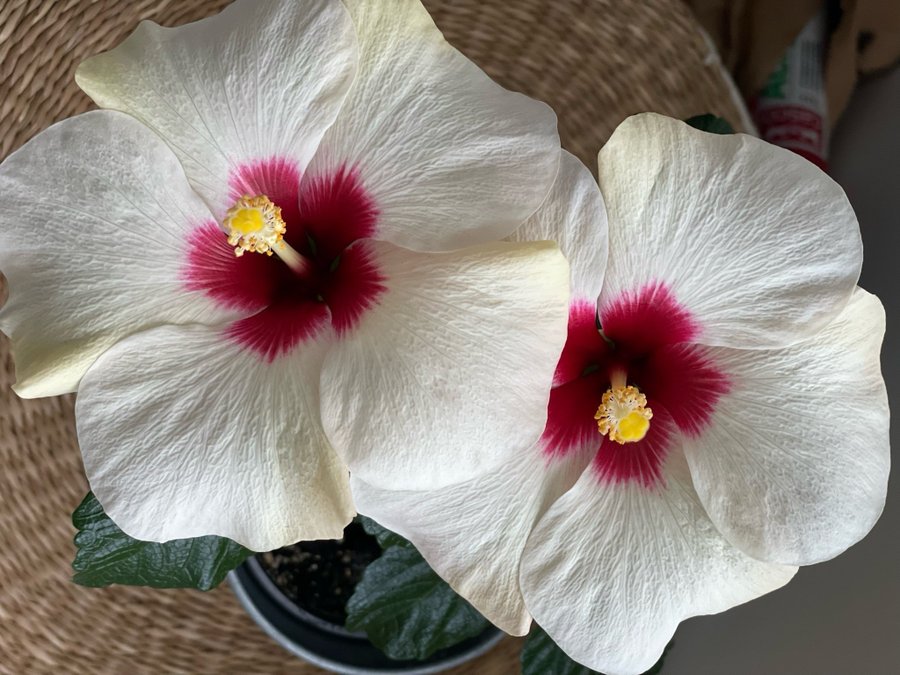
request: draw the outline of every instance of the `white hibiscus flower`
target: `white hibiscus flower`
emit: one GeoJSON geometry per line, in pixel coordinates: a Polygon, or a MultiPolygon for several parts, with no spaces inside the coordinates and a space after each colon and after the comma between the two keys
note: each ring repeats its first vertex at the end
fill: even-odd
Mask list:
{"type": "Polygon", "coordinates": [[[324,405],[331,434],[364,477],[379,478],[383,459],[402,452],[417,473],[404,481],[422,487],[475,476],[516,446],[540,436],[553,369],[565,337],[568,266],[552,243],[497,243],[535,212],[553,182],[560,156],[554,114],[545,105],[504,90],[446,43],[418,0],[241,1],[210,19],[172,29],[144,22],[121,46],[81,64],[75,79],[104,110],[69,119],[45,131],[7,159],[0,169],[0,267],[9,280],[10,297],[0,316],[0,326],[13,340],[20,396],[35,397],[77,391],[77,430],[91,487],[110,516],[132,537],[158,541],[209,534],[223,535],[259,551],[305,539],[337,537],[354,513],[346,467],[325,435],[319,408],[324,405]],[[435,439],[455,451],[452,467],[440,459],[435,439]],[[506,350],[507,335],[520,347],[506,350]]]}
{"type": "Polygon", "coordinates": [[[520,239],[557,239],[570,259],[573,285],[568,340],[558,365],[545,431],[537,444],[508,458],[506,467],[437,491],[389,491],[354,477],[351,482],[359,510],[412,540],[435,569],[492,621],[512,634],[525,635],[533,617],[575,661],[612,674],[641,673],[656,662],[681,619],[719,612],[783,586],[800,566],[830,559],[869,532],[883,508],[889,464],[887,398],[878,360],[885,319],[879,300],[855,286],[863,258],[857,221],[841,189],[808,161],[749,136],[714,136],[650,113],[625,120],[599,155],[599,180],[606,204],[586,168],[567,155],[549,199],[515,236],[520,239]]]}

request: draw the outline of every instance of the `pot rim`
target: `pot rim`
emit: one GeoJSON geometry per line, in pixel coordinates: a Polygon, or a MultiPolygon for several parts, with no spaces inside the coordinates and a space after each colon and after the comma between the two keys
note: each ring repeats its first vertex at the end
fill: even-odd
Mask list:
{"type": "MultiPolygon", "coordinates": [[[[246,583],[236,569],[228,573],[227,582],[241,604],[255,622],[273,639],[285,649],[302,659],[321,668],[344,675],[433,675],[462,664],[482,655],[491,649],[506,636],[503,632],[495,628],[495,633],[461,653],[450,655],[438,662],[425,665],[400,667],[396,669],[369,668],[345,664],[311,650],[300,644],[280,630],[257,605],[247,588],[246,583]]],[[[300,610],[287,600],[272,582],[269,592],[273,597],[273,601],[288,612],[299,621],[306,621],[321,630],[325,630],[333,635],[351,641],[363,641],[364,636],[344,630],[330,624],[323,626],[326,622],[300,610]],[[277,594],[270,593],[272,589],[277,589],[277,594]],[[317,620],[309,621],[310,617],[317,620]]],[[[255,558],[250,558],[247,563],[259,565],[255,558]]],[[[252,570],[245,570],[248,576],[256,576],[252,570]]]]}

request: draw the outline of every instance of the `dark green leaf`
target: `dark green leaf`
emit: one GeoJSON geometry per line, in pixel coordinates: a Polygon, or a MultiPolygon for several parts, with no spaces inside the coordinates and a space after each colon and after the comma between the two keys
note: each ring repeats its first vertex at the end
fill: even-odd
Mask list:
{"type": "Polygon", "coordinates": [[[396,659],[425,659],[439,649],[451,646],[480,633],[489,626],[488,622],[473,608],[450,588],[430,567],[413,546],[366,518],[365,528],[382,542],[399,539],[401,543],[387,546],[382,556],[368,566],[347,605],[348,618],[345,626],[351,631],[365,631],[370,640],[390,657],[396,659]]]}
{"type": "Polygon", "coordinates": [[[734,128],[723,118],[707,113],[708,114],[698,115],[685,120],[687,124],[702,131],[718,134],[735,134],[734,128]]]}
{"type": "Polygon", "coordinates": [[[600,675],[595,671],[591,670],[577,663],[569,658],[542,629],[535,624],[529,634],[521,653],[521,659],[522,675],[600,675]]]}
{"type": "Polygon", "coordinates": [[[785,99],[785,87],[787,84],[789,65],[787,55],[780,60],[778,64],[772,72],[762,91],[759,96],[766,98],[785,99]]]}
{"type": "MultiPolygon", "coordinates": [[[[540,627],[535,624],[528,636],[521,653],[521,659],[522,675],[603,675],[571,660],[540,627]]],[[[672,645],[671,641],[657,663],[643,675],[657,674],[661,671],[665,657],[672,645]]]]}
{"type": "Polygon", "coordinates": [[[194,588],[205,591],[216,587],[230,571],[244,561],[252,552],[226,538],[211,536],[170,541],[164,544],[139,541],[122,532],[105,513],[92,492],[88,494],[73,514],[73,523],[78,531],[75,537],[76,555],[72,565],[75,572],[73,580],[83,586],[100,587],[115,584],[161,588],[194,588]]]}
{"type": "Polygon", "coordinates": [[[393,532],[382,526],[375,521],[368,517],[363,515],[358,515],[357,520],[368,534],[375,537],[382,549],[386,549],[392,546],[400,546],[413,547],[411,543],[400,535],[393,532]]]}

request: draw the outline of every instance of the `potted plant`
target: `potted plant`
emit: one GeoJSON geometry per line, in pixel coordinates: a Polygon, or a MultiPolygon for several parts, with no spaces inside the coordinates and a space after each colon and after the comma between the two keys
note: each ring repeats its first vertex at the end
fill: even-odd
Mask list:
{"type": "Polygon", "coordinates": [[[346,528],[343,539],[335,541],[307,542],[251,557],[229,575],[229,584],[257,623],[282,646],[308,661],[326,669],[344,673],[437,673],[471,659],[490,649],[503,635],[449,588],[426,564],[409,544],[392,537],[370,519],[360,518],[346,528]]]}
{"type": "Polygon", "coordinates": [[[481,655],[504,636],[433,572],[410,543],[361,516],[348,526],[342,539],[305,542],[256,555],[231,541],[217,537],[173,541],[165,544],[138,541],[123,533],[103,511],[93,494],[89,494],[74,512],[76,556],[73,562],[75,583],[96,588],[116,584],[195,588],[203,591],[213,589],[225,579],[253,619],[277,642],[306,661],[339,673],[437,673],[481,655]]]}
{"type": "Polygon", "coordinates": [[[878,300],[856,287],[861,258],[857,223],[840,189],[807,162],[755,139],[734,136],[714,117],[691,121],[721,137],[656,114],[637,114],[621,124],[598,156],[598,178],[560,146],[552,110],[499,87],[444,41],[418,0],[239,0],[216,17],[172,30],[144,23],[123,45],[80,66],[77,82],[104,109],[66,120],[39,135],[0,166],[6,210],[0,218],[0,265],[12,288],[2,321],[18,352],[18,393],[29,397],[78,391],[76,422],[91,491],[74,513],[76,583],[211,589],[231,574],[233,587],[259,624],[296,654],[340,672],[435,672],[489,649],[503,631],[528,637],[521,655],[524,675],[604,672],[633,675],[656,667],[679,621],[748,601],[787,583],[799,567],[837,554],[866,534],[883,506],[888,459],[886,402],[877,357],[884,323],[878,300]],[[852,453],[824,453],[847,429],[830,411],[854,391],[852,453]]]}

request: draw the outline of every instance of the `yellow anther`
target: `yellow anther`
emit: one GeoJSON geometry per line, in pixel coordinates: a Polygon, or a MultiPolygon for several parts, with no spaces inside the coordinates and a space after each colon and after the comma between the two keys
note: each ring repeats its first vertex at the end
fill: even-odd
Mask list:
{"type": "Polygon", "coordinates": [[[621,444],[639,441],[644,438],[649,429],[652,416],[652,410],[646,407],[647,401],[646,396],[633,386],[626,386],[620,377],[614,377],[613,386],[603,394],[602,399],[594,418],[597,422],[600,433],[608,435],[611,440],[621,444]]]}
{"type": "Polygon", "coordinates": [[[310,276],[313,272],[312,264],[283,239],[287,227],[281,215],[281,209],[264,195],[250,196],[244,194],[227,212],[222,225],[228,235],[228,244],[234,247],[235,256],[240,257],[247,251],[265,254],[271,256],[274,252],[299,276],[310,276]]]}
{"type": "Polygon", "coordinates": [[[264,195],[250,196],[245,194],[227,211],[223,224],[227,234],[229,245],[234,246],[235,256],[241,256],[248,251],[270,255],[282,242],[286,227],[281,215],[281,209],[274,204],[264,195]]]}

